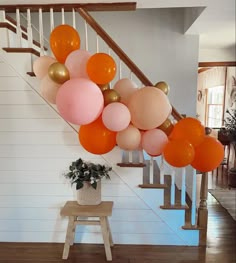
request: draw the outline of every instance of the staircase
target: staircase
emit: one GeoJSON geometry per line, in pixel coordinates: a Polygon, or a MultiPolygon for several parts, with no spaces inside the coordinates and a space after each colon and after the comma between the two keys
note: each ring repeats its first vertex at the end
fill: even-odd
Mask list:
{"type": "MultiPolygon", "coordinates": [[[[45,26],[45,16],[50,17],[50,24],[51,30],[59,15],[67,23],[67,17],[71,18],[73,27],[83,28],[83,20],[85,30],[84,34],[85,40],[81,48],[88,48],[91,42],[96,43],[93,52],[104,51],[113,55],[119,67],[118,79],[127,75],[142,85],[154,85],[112,39],[87,11],[114,11],[135,10],[135,3],[125,4],[108,4],[98,5],[94,4],[78,5],[67,4],[63,5],[23,6],[13,6],[1,7],[0,16],[0,30],[1,34],[0,45],[0,77],[1,81],[0,94],[0,107],[1,111],[0,128],[0,162],[1,166],[0,175],[0,241],[7,242],[64,242],[66,227],[66,220],[60,217],[60,209],[67,200],[74,198],[74,193],[61,176],[71,161],[79,157],[96,162],[105,163],[113,166],[111,181],[103,181],[102,190],[103,200],[114,200],[114,208],[110,223],[115,243],[122,244],[186,245],[194,246],[206,244],[207,215],[206,196],[207,175],[203,176],[200,196],[201,200],[197,215],[196,196],[196,173],[184,168],[178,170],[168,166],[162,159],[144,156],[144,161],[137,152],[123,152],[122,160],[118,148],[107,154],[99,156],[89,154],[79,145],[77,137],[77,127],[63,120],[54,106],[48,104],[41,96],[39,90],[39,81],[33,77],[32,64],[35,58],[41,55],[50,54],[43,32],[45,26]],[[35,21],[36,14],[40,24],[33,27],[31,21],[35,21]],[[186,177],[190,178],[190,190],[186,189],[186,177]],[[39,36],[34,38],[36,32],[34,28],[38,29],[39,36]],[[87,37],[91,35],[95,36],[95,40],[87,37]],[[120,165],[115,165],[121,160],[120,165]]],[[[76,241],[87,243],[102,243],[102,237],[99,229],[95,226],[83,226],[76,230],[76,241]]],[[[182,116],[173,108],[172,115],[174,119],[179,120],[182,116]]]]}

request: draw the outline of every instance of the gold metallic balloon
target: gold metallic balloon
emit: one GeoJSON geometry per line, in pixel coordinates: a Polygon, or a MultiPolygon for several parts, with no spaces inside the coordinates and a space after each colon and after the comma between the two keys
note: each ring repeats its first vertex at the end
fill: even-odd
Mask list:
{"type": "Polygon", "coordinates": [[[119,102],[121,98],[117,91],[113,89],[108,89],[110,90],[106,90],[103,92],[104,102],[104,106],[105,106],[111,103],[115,102],[119,102]]]}
{"type": "Polygon", "coordinates": [[[157,128],[159,129],[166,133],[166,134],[168,137],[171,133],[174,127],[174,126],[171,121],[170,119],[166,119],[164,123],[163,123],[157,128]]]}
{"type": "Polygon", "coordinates": [[[50,79],[59,84],[63,84],[65,82],[70,79],[69,71],[68,70],[64,64],[57,62],[52,64],[51,64],[48,69],[48,74],[50,78],[50,79]]]}
{"type": "Polygon", "coordinates": [[[98,85],[102,92],[106,91],[104,90],[109,90],[110,88],[110,84],[108,83],[106,84],[98,84],[98,85]]]}
{"type": "Polygon", "coordinates": [[[168,84],[166,82],[162,81],[157,83],[156,82],[155,87],[158,87],[156,88],[160,89],[167,95],[170,89],[168,84]]]}

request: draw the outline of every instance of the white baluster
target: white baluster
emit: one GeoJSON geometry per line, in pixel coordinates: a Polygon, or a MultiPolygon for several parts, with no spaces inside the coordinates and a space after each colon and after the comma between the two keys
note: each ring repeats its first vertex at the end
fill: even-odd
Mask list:
{"type": "Polygon", "coordinates": [[[108,47],[108,51],[109,57],[111,54],[111,49],[112,48],[108,47]]]}
{"type": "Polygon", "coordinates": [[[87,23],[85,20],[85,48],[88,52],[88,30],[87,23]]]}
{"type": "Polygon", "coordinates": [[[133,78],[133,73],[134,72],[130,71],[130,80],[134,79],[133,78]]]}
{"type": "Polygon", "coordinates": [[[149,180],[150,184],[153,184],[154,173],[154,169],[153,158],[152,156],[149,161],[149,180]]]}
{"type": "Polygon", "coordinates": [[[142,150],[139,150],[139,163],[144,163],[144,159],[143,152],[142,150]]]}
{"type": "Polygon", "coordinates": [[[184,206],[186,205],[186,168],[184,168],[186,167],[182,168],[182,174],[181,178],[182,176],[182,180],[181,195],[181,205],[184,206]]]}
{"type": "Polygon", "coordinates": [[[22,35],[20,21],[20,11],[17,7],[16,12],[17,29],[16,27],[17,34],[17,43],[18,47],[22,47],[22,35]]]}
{"type": "Polygon", "coordinates": [[[62,22],[62,24],[65,24],[65,17],[64,12],[64,8],[61,8],[62,22]]]}
{"type": "Polygon", "coordinates": [[[44,40],[43,25],[43,21],[42,12],[42,8],[39,8],[39,31],[40,47],[40,55],[44,55],[44,40]]]}
{"type": "Polygon", "coordinates": [[[72,21],[73,25],[73,28],[76,29],[76,22],[75,11],[73,7],[72,12],[72,19],[73,23],[72,21]]]}
{"type": "Polygon", "coordinates": [[[96,51],[98,54],[99,50],[99,35],[97,33],[96,38],[96,51]]]}
{"type": "Polygon", "coordinates": [[[171,205],[175,205],[175,172],[174,168],[172,168],[171,177],[171,199],[170,201],[171,205]]]}
{"type": "Polygon", "coordinates": [[[160,184],[164,184],[164,168],[165,168],[163,156],[161,156],[160,172],[160,184]]]}
{"type": "Polygon", "coordinates": [[[129,163],[132,163],[132,151],[128,151],[128,157],[129,163]]]}
{"type": "Polygon", "coordinates": [[[50,8],[50,32],[52,32],[54,28],[54,17],[53,8],[50,8]]]}
{"type": "Polygon", "coordinates": [[[194,225],[196,224],[196,200],[197,186],[197,182],[196,184],[197,180],[196,171],[197,170],[193,169],[192,178],[192,203],[191,220],[191,224],[194,225]]]}
{"type": "Polygon", "coordinates": [[[122,77],[122,61],[119,57],[119,79],[123,78],[122,77]]]}
{"type": "Polygon", "coordinates": [[[0,10],[0,22],[5,22],[6,19],[5,10],[0,10]]]}
{"type": "Polygon", "coordinates": [[[33,43],[32,29],[31,22],[31,16],[30,9],[27,9],[27,27],[28,43],[28,47],[31,48],[33,43]]]}

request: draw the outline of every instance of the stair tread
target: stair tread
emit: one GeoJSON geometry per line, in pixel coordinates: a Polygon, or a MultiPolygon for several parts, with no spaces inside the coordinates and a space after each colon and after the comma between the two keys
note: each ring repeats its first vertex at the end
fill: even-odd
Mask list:
{"type": "Polygon", "coordinates": [[[188,205],[174,204],[176,205],[167,204],[165,205],[160,206],[160,208],[165,209],[180,210],[185,210],[189,209],[188,205]]]}
{"type": "Polygon", "coordinates": [[[139,187],[142,188],[157,188],[162,189],[167,188],[167,184],[139,184],[139,187]]]}
{"type": "Polygon", "coordinates": [[[5,48],[1,48],[5,51],[11,53],[31,53],[37,56],[40,56],[40,52],[32,48],[11,48],[3,47],[5,48]]]}

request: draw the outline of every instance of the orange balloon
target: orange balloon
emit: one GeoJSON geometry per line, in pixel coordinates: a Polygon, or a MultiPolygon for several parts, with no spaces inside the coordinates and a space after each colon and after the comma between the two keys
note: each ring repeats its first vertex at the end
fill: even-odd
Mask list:
{"type": "Polygon", "coordinates": [[[92,56],[89,59],[87,63],[87,72],[90,79],[97,84],[106,84],[110,82],[115,76],[116,72],[116,66],[115,62],[112,57],[107,54],[103,53],[97,53],[92,56]]]}
{"type": "Polygon", "coordinates": [[[107,129],[104,125],[102,121],[102,117],[101,116],[93,122],[89,124],[81,126],[79,132],[79,139],[82,146],[89,152],[95,154],[104,154],[112,150],[116,145],[116,132],[111,131],[107,129]]]}
{"type": "Polygon", "coordinates": [[[224,148],[222,144],[216,139],[212,137],[206,135],[202,143],[195,148],[195,157],[192,163],[191,164],[194,168],[202,172],[206,172],[211,171],[218,167],[224,158],[224,148]]]}
{"type": "Polygon", "coordinates": [[[188,140],[194,147],[201,143],[204,139],[205,135],[205,129],[197,119],[189,117],[182,119],[176,124],[175,125],[173,130],[169,137],[170,140],[188,140]]]}
{"type": "Polygon", "coordinates": [[[185,140],[171,140],[173,141],[169,141],[164,148],[163,153],[163,155],[166,161],[171,165],[175,167],[184,167],[188,165],[193,161],[194,157],[194,148],[191,143],[185,140]]]}
{"type": "Polygon", "coordinates": [[[69,25],[61,25],[54,28],[55,29],[51,32],[50,39],[50,46],[53,53],[56,58],[60,63],[64,63],[67,57],[71,52],[80,48],[80,37],[78,33],[74,28],[69,25]]]}

